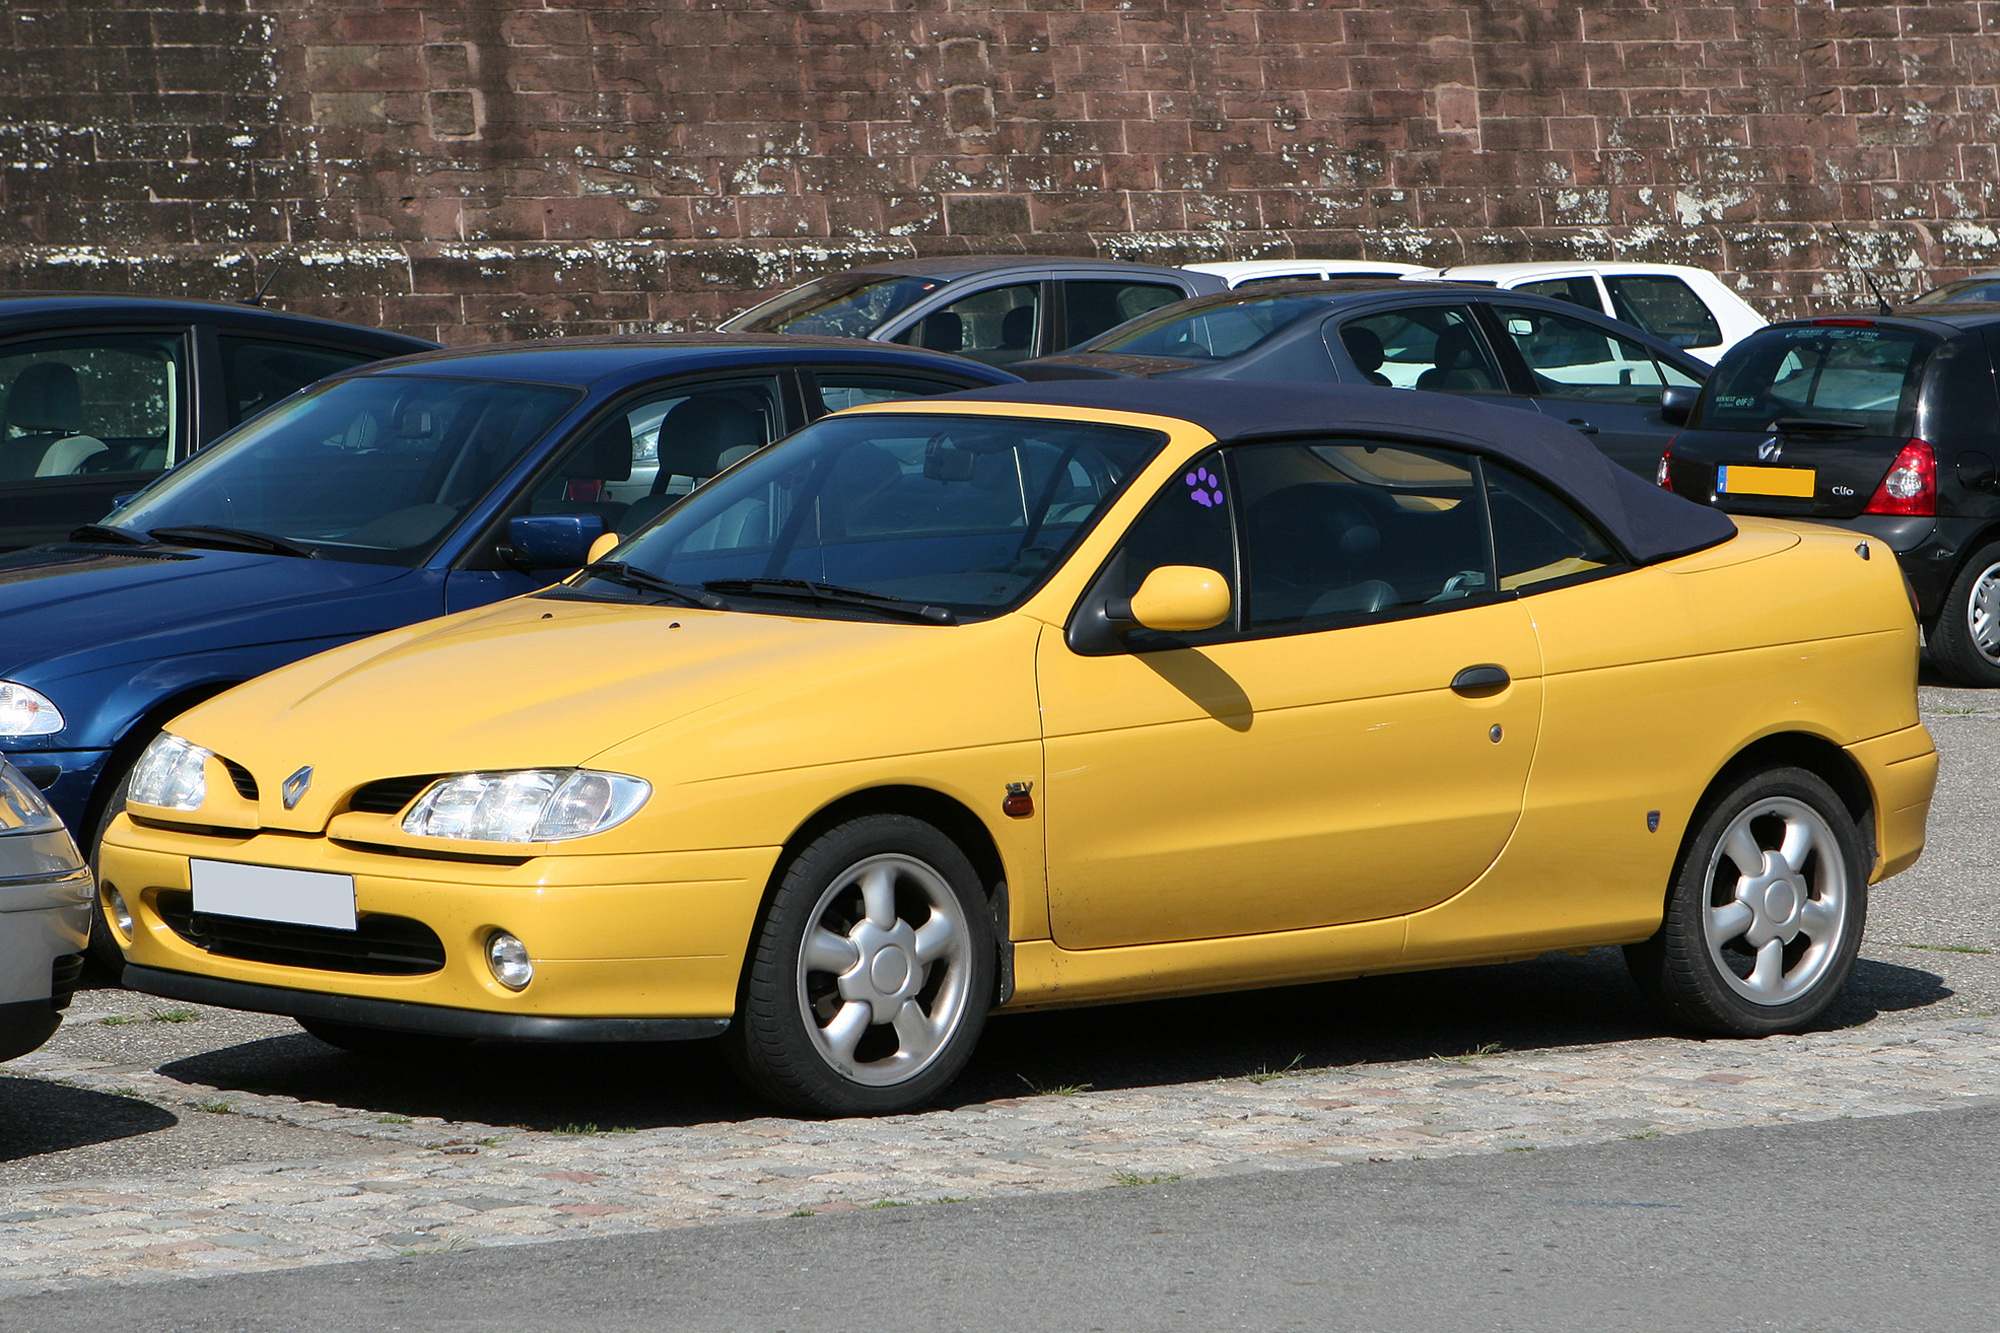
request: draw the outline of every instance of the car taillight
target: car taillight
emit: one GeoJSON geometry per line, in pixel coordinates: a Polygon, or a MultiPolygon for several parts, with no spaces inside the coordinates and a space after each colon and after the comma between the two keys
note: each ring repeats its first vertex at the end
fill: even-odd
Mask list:
{"type": "Polygon", "coordinates": [[[1918,516],[1928,516],[1936,513],[1936,461],[1932,446],[1920,439],[1912,439],[1902,449],[1864,510],[1867,514],[1918,516]]]}
{"type": "Polygon", "coordinates": [[[1677,436],[1670,439],[1660,458],[1656,474],[1656,482],[1658,486],[1670,492],[1674,490],[1671,479],[1671,447],[1677,436]]]}

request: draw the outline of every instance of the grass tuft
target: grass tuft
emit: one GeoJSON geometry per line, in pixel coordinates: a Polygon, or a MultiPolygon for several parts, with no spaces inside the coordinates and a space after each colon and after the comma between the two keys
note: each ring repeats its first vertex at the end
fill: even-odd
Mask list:
{"type": "Polygon", "coordinates": [[[183,1023],[197,1020],[198,1016],[194,1010],[186,1009],[173,1009],[169,1010],[156,1011],[150,1015],[152,1021],[170,1023],[183,1023]]]}
{"type": "Polygon", "coordinates": [[[233,1103],[225,1100],[206,1100],[195,1103],[196,1109],[213,1114],[233,1114],[233,1103]]]}
{"type": "Polygon", "coordinates": [[[1028,1087],[1031,1096],[1074,1096],[1091,1089],[1094,1085],[1087,1083],[1056,1085],[1038,1085],[1024,1075],[1016,1074],[1018,1078],[1028,1087]]]}
{"type": "Polygon", "coordinates": [[[1144,1175],[1128,1172],[1113,1173],[1112,1180],[1114,1187],[1132,1187],[1173,1183],[1183,1179],[1179,1173],[1165,1173],[1153,1175],[1144,1175]]]}

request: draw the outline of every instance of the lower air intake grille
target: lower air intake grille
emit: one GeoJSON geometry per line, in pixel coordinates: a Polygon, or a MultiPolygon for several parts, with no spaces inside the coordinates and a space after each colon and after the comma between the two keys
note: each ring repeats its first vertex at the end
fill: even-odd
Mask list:
{"type": "Polygon", "coordinates": [[[356,790],[349,800],[348,808],[353,811],[392,815],[400,813],[412,800],[437,779],[437,774],[383,779],[367,784],[356,790]]]}
{"type": "Polygon", "coordinates": [[[439,971],[445,964],[445,949],[436,933],[418,920],[380,914],[362,914],[356,931],[349,931],[194,913],[189,892],[169,891],[158,894],[157,907],[163,919],[183,940],[213,955],[286,966],[375,975],[419,975],[439,971]]]}

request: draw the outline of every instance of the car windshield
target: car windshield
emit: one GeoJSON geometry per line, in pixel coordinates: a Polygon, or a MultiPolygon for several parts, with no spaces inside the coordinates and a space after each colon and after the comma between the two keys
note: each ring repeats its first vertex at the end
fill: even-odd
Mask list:
{"type": "Polygon", "coordinates": [[[746,313],[741,322],[729,325],[736,331],[865,337],[929,293],[945,285],[946,279],[909,276],[846,273],[818,279],[781,294],[746,313]]]}
{"type": "MultiPolygon", "coordinates": [[[[783,600],[764,601],[740,580],[794,580],[945,609],[960,619],[986,618],[1019,603],[1058,565],[1136,471],[1153,457],[1165,440],[1158,432],[1095,424],[1013,418],[887,413],[826,419],[767,449],[700,489],[613,554],[618,574],[634,569],[684,588],[719,591],[734,608],[796,615],[804,591],[767,586],[783,600]]],[[[643,589],[585,572],[574,585],[595,595],[622,598],[645,596],[643,589]]],[[[842,610],[867,612],[855,599],[842,610]]]]}
{"type": "Polygon", "coordinates": [[[1192,309],[1169,307],[1162,315],[1134,321],[1076,350],[1153,356],[1192,360],[1220,360],[1252,349],[1273,334],[1310,315],[1324,311],[1327,305],[1321,297],[1273,294],[1192,309]]]}
{"type": "Polygon", "coordinates": [[[173,470],[112,514],[105,524],[136,532],[196,526],[222,527],[271,536],[329,558],[414,566],[577,400],[576,391],[543,385],[396,374],[353,377],[273,409],[173,470]]]}
{"type": "Polygon", "coordinates": [[[1911,304],[1920,305],[2000,302],[2000,274],[1990,274],[1979,277],[1964,279],[1942,285],[1913,299],[1911,304]]]}
{"type": "Polygon", "coordinates": [[[1870,325],[1813,325],[1767,329],[1751,336],[1726,356],[1709,382],[1699,421],[1702,429],[1764,431],[1787,418],[1842,424],[1875,435],[1909,435],[1925,357],[1937,339],[1914,330],[1870,325]]]}

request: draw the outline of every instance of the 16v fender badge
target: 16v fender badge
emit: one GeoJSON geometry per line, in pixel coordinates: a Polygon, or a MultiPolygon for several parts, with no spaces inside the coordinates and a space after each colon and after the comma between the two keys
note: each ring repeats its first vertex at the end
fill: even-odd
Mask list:
{"type": "Polygon", "coordinates": [[[281,794],[284,808],[288,811],[294,809],[309,789],[313,775],[313,766],[307,765],[301,767],[281,783],[281,794]]]}

